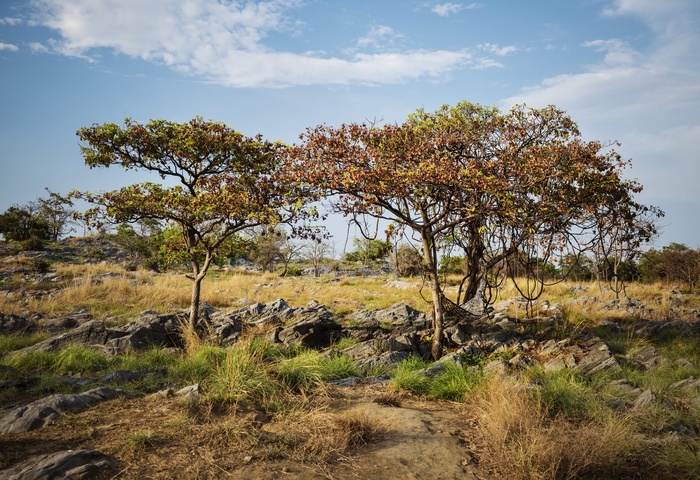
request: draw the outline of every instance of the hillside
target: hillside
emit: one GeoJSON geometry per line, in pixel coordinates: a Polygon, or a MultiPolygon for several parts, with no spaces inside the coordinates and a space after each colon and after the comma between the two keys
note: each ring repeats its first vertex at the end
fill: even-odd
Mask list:
{"type": "Polygon", "coordinates": [[[446,333],[448,352],[439,363],[428,362],[432,326],[420,294],[421,280],[351,274],[285,278],[246,271],[217,270],[205,282],[202,312],[207,324],[195,336],[182,331],[188,297],[187,282],[181,275],[128,271],[118,265],[126,257],[113,246],[96,238],[65,241],[43,252],[19,254],[6,249],[2,258],[0,316],[0,359],[1,403],[0,478],[402,478],[700,478],[700,297],[665,286],[630,285],[630,298],[618,299],[596,285],[568,284],[551,288],[528,314],[524,301],[506,290],[487,313],[471,304],[451,317],[446,333]]]}

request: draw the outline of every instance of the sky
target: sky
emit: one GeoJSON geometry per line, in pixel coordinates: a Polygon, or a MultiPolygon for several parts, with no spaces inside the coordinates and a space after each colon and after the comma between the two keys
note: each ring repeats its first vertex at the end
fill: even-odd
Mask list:
{"type": "MultiPolygon", "coordinates": [[[[220,121],[243,133],[294,144],[305,130],[321,124],[376,122],[401,123],[418,108],[430,111],[465,100],[506,110],[517,104],[540,108],[551,104],[566,111],[578,125],[585,140],[622,143],[616,150],[633,163],[624,176],[645,185],[637,200],[665,211],[656,248],[675,242],[700,248],[700,1],[694,0],[485,0],[474,2],[431,0],[368,0],[339,1],[301,0],[238,1],[224,0],[0,0],[0,211],[47,196],[45,188],[63,195],[74,189],[98,192],[159,178],[115,169],[86,168],[75,132],[82,127],[109,122],[122,123],[127,117],[143,124],[154,118],[184,123],[196,116],[220,121]]],[[[328,221],[337,242],[346,232],[344,219],[328,221]]]]}

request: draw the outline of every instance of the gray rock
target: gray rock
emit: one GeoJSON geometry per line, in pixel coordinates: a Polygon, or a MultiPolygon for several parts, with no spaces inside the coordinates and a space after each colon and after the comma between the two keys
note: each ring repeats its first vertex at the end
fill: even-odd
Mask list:
{"type": "Polygon", "coordinates": [[[415,325],[420,328],[424,328],[428,326],[428,322],[426,314],[415,309],[403,303],[399,303],[385,309],[365,311],[360,311],[356,312],[350,316],[351,319],[362,323],[374,321],[381,323],[389,324],[397,326],[402,325],[415,325]]]}
{"type": "Polygon", "coordinates": [[[633,361],[640,365],[640,366],[646,370],[648,370],[660,364],[663,357],[661,357],[655,347],[649,346],[643,349],[637,353],[628,358],[633,361]]]}
{"type": "Polygon", "coordinates": [[[341,335],[342,327],[333,319],[331,314],[322,306],[315,308],[306,308],[296,312],[295,316],[300,319],[284,327],[279,327],[271,333],[273,342],[280,342],[287,346],[302,345],[309,348],[317,349],[329,347],[336,342],[341,335]]]}
{"type": "Polygon", "coordinates": [[[591,346],[589,351],[580,361],[575,368],[585,374],[592,374],[599,371],[612,368],[619,368],[619,363],[611,353],[607,345],[603,341],[599,341],[591,346]]]}
{"type": "Polygon", "coordinates": [[[509,370],[509,364],[502,360],[496,360],[488,363],[484,365],[483,369],[484,373],[485,373],[497,376],[503,376],[508,374],[509,370]]]}
{"type": "Polygon", "coordinates": [[[94,478],[100,470],[112,466],[113,462],[105,455],[97,451],[85,450],[77,450],[37,456],[31,458],[0,474],[0,480],[32,480],[87,479],[94,478]]]}
{"type": "Polygon", "coordinates": [[[628,410],[627,405],[625,401],[617,397],[611,397],[604,402],[612,409],[619,412],[623,413],[628,410]]]}
{"type": "Polygon", "coordinates": [[[671,388],[680,390],[689,393],[700,392],[700,380],[696,379],[693,377],[689,377],[689,378],[676,382],[670,385],[671,388]]]}
{"type": "Polygon", "coordinates": [[[357,367],[362,372],[369,372],[379,370],[391,370],[400,362],[409,358],[411,356],[406,352],[384,352],[376,355],[372,355],[356,360],[357,367]]]}
{"type": "Polygon", "coordinates": [[[94,320],[85,323],[74,329],[36,344],[14,352],[12,353],[25,353],[39,351],[54,351],[70,344],[80,343],[87,345],[97,344],[100,345],[104,344],[110,336],[110,332],[105,327],[104,322],[94,320]]]}
{"type": "Polygon", "coordinates": [[[547,361],[543,365],[543,369],[546,371],[553,371],[562,369],[567,368],[572,368],[576,367],[576,362],[575,357],[569,353],[565,354],[563,353],[547,361]]]}
{"type": "Polygon", "coordinates": [[[28,405],[17,407],[7,412],[0,420],[0,432],[9,433],[24,432],[40,428],[56,420],[62,413],[84,409],[101,402],[125,395],[124,391],[104,387],[100,387],[81,394],[57,394],[37,400],[28,405]]]}
{"type": "Polygon", "coordinates": [[[28,319],[17,315],[0,313],[0,334],[4,335],[20,333],[33,333],[36,329],[36,325],[28,319]]]}
{"type": "Polygon", "coordinates": [[[651,390],[645,390],[635,399],[632,405],[632,410],[638,410],[647,408],[653,405],[657,398],[651,390]]]}

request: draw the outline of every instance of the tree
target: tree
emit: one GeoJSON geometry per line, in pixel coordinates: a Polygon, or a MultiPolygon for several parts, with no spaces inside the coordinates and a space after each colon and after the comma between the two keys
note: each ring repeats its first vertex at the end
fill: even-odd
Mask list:
{"type": "Polygon", "coordinates": [[[46,220],[37,214],[33,205],[29,204],[24,206],[12,206],[2,214],[0,214],[0,232],[6,240],[15,241],[25,241],[34,238],[41,240],[48,240],[50,237],[50,226],[46,220]]]}
{"type": "Polygon", "coordinates": [[[48,198],[37,198],[36,205],[37,215],[44,219],[48,226],[50,239],[56,241],[64,235],[73,230],[69,225],[72,221],[73,216],[76,212],[72,209],[73,203],[70,198],[51,191],[47,187],[45,189],[49,195],[48,198]]]}
{"type": "Polygon", "coordinates": [[[389,242],[377,239],[361,238],[354,238],[353,242],[355,249],[345,255],[346,261],[352,261],[361,262],[365,265],[367,265],[371,262],[376,262],[381,261],[387,258],[391,251],[392,246],[389,242]]]}
{"type": "Polygon", "coordinates": [[[323,125],[307,131],[302,137],[303,143],[292,150],[297,166],[297,177],[338,198],[334,208],[347,215],[368,215],[389,221],[412,232],[421,245],[425,271],[430,283],[433,308],[433,359],[442,355],[445,298],[438,271],[439,246],[448,240],[460,242],[468,262],[467,292],[474,295],[490,267],[519,251],[526,251],[528,258],[536,257],[547,263],[553,250],[569,245],[571,237],[592,228],[594,214],[627,205],[631,213],[642,208],[633,202],[632,195],[641,189],[640,185],[621,179],[621,169],[626,165],[614,151],[606,152],[604,144],[581,141],[576,125],[565,113],[553,107],[535,110],[518,105],[506,114],[495,109],[464,102],[454,107],[444,106],[433,114],[420,110],[400,125],[383,126],[350,124],[335,128],[323,125]]]}
{"type": "Polygon", "coordinates": [[[683,244],[673,243],[663,247],[660,251],[653,249],[643,254],[638,267],[644,280],[646,281],[663,280],[667,282],[677,282],[686,284],[688,289],[692,291],[696,289],[700,286],[700,250],[695,250],[690,248],[683,244]]]}
{"type": "Polygon", "coordinates": [[[187,123],[177,123],[156,119],[143,126],[127,118],[123,127],[112,123],[82,128],[76,133],[83,143],[81,151],[89,168],[117,165],[129,170],[145,170],[177,184],[170,186],[153,183],[136,184],[107,193],[72,192],[74,197],[84,199],[96,205],[83,215],[97,225],[106,222],[119,223],[150,219],[171,222],[179,228],[179,239],[170,246],[173,251],[185,253],[191,268],[192,289],[189,322],[193,330],[197,325],[202,281],[219,249],[236,233],[260,225],[271,225],[303,219],[314,212],[305,208],[306,191],[284,176],[284,145],[267,141],[260,136],[247,137],[221,123],[196,118],[187,123]]]}
{"type": "Polygon", "coordinates": [[[303,258],[311,262],[314,274],[314,278],[320,276],[320,268],[332,249],[328,243],[321,241],[309,241],[304,244],[301,253],[303,258]]]}

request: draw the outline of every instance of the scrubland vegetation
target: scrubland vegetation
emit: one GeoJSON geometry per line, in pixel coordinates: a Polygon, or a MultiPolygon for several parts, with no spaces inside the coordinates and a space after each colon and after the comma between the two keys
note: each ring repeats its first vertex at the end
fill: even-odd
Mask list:
{"type": "MultiPolygon", "coordinates": [[[[524,370],[517,380],[491,375],[474,368],[495,359],[513,358],[515,351],[465,358],[463,366],[446,363],[444,372],[429,377],[421,372],[434,364],[415,357],[403,362],[393,370],[366,373],[392,376],[385,395],[397,403],[405,394],[462,405],[464,414],[475,421],[481,447],[480,462],[511,478],[636,478],[644,472],[645,478],[697,478],[700,474],[700,446],[697,437],[682,435],[679,440],[666,443],[647,440],[679,428],[700,432],[700,411],[691,399],[668,386],[688,377],[700,378],[700,339],[668,332],[650,339],[598,325],[605,313],[573,306],[563,311],[563,323],[549,335],[562,339],[574,330],[594,332],[608,343],[622,361],[620,369],[587,376],[566,369],[549,373],[538,366],[524,370]],[[620,413],[607,400],[625,395],[610,382],[623,378],[642,390],[651,389],[659,398],[643,410],[620,413]],[[623,359],[649,345],[654,345],[665,360],[657,367],[646,372],[623,359]]],[[[4,356],[0,363],[15,368],[20,376],[41,376],[30,394],[37,396],[73,390],[59,378],[66,375],[92,376],[118,370],[149,370],[141,380],[117,386],[133,391],[150,392],[156,385],[197,383],[205,393],[198,408],[183,406],[181,424],[166,427],[183,435],[192,419],[212,408],[247,408],[288,425],[300,437],[278,438],[269,445],[254,430],[234,431],[221,418],[209,425],[211,438],[227,429],[227,446],[254,446],[272,459],[281,454],[298,458],[321,457],[381,438],[384,427],[354,414],[342,421],[322,413],[329,394],[328,380],[362,375],[349,358],[301,348],[283,349],[251,335],[227,349],[194,337],[183,351],[155,347],[141,353],[109,356],[79,344],[54,352],[39,352],[4,356]]],[[[30,310],[54,315],[84,309],[117,325],[141,310],[169,311],[188,307],[187,281],[176,273],[156,274],[146,271],[131,271],[105,264],[55,265],[59,289],[48,297],[21,302],[9,295],[1,300],[0,311],[8,313],[30,310]]],[[[317,299],[342,319],[345,314],[362,309],[381,309],[402,301],[424,311],[426,305],[419,292],[420,278],[404,278],[397,282],[393,276],[319,277],[292,277],[221,270],[214,271],[204,283],[202,297],[206,303],[221,309],[280,298],[298,306],[317,299]]],[[[600,288],[596,282],[561,283],[544,291],[541,299],[554,303],[574,296],[570,287],[585,288],[589,294],[613,300],[614,292],[600,288]]],[[[664,319],[669,284],[629,284],[627,294],[658,305],[654,313],[664,319]]],[[[156,426],[123,438],[125,452],[156,448],[166,426],[156,426]]],[[[29,335],[0,336],[0,354],[6,354],[47,338],[45,332],[29,335]]],[[[4,389],[1,399],[5,405],[17,400],[18,390],[4,389]]],[[[508,285],[499,291],[499,300],[517,296],[517,291],[508,285]]],[[[700,308],[697,297],[686,296],[686,307],[700,308]]],[[[350,344],[346,340],[330,349],[336,351],[350,344]]],[[[636,318],[616,318],[621,325],[636,318]]]]}

